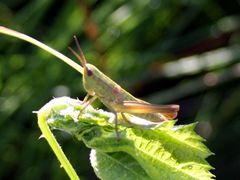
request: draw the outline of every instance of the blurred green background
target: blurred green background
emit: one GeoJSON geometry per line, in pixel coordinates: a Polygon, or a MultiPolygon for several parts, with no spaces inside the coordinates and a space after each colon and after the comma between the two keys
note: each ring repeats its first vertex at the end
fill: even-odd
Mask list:
{"type": "MultiPolygon", "coordinates": [[[[72,36],[77,35],[80,40],[82,48],[89,62],[97,66],[105,73],[134,95],[150,102],[159,104],[176,103],[181,106],[178,124],[185,124],[198,121],[197,132],[207,140],[206,144],[216,155],[208,158],[209,163],[216,168],[213,172],[219,179],[239,179],[240,157],[240,35],[240,1],[208,0],[197,1],[193,0],[119,0],[115,1],[79,0],[58,1],[48,0],[0,0],[0,24],[32,36],[74,59],[67,46],[75,47],[72,36]]],[[[31,112],[39,109],[52,98],[65,95],[82,99],[86,93],[83,88],[80,74],[48,53],[34,46],[20,40],[0,34],[0,41],[0,179],[67,179],[66,173],[59,167],[59,163],[45,140],[37,140],[41,134],[37,124],[36,114],[31,112]]],[[[61,145],[75,168],[82,179],[97,179],[89,163],[89,150],[71,136],[62,132],[54,131],[61,145]]],[[[99,102],[97,106],[102,107],[99,102]]]]}

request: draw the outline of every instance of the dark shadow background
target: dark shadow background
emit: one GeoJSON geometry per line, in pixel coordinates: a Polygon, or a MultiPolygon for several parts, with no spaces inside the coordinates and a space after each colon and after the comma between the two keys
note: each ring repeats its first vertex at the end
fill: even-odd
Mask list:
{"type": "MultiPolygon", "coordinates": [[[[240,1],[208,0],[197,1],[193,0],[129,0],[107,1],[87,0],[83,1],[71,0],[66,1],[40,0],[29,1],[25,0],[0,0],[0,24],[17,30],[34,37],[74,59],[73,55],[68,51],[67,46],[75,47],[72,36],[78,35],[85,55],[90,62],[98,67],[109,76],[134,95],[150,102],[159,104],[172,103],[180,104],[181,108],[178,124],[185,124],[198,121],[197,132],[207,140],[206,144],[216,155],[208,158],[209,163],[216,168],[213,172],[219,180],[224,179],[239,179],[240,157],[240,39],[240,1]]],[[[41,134],[37,124],[37,116],[31,112],[39,109],[53,97],[66,95],[81,99],[86,94],[82,86],[81,75],[51,55],[23,41],[0,34],[0,179],[68,179],[45,140],[37,140],[41,134]]],[[[54,131],[67,155],[82,179],[97,179],[89,163],[89,150],[71,136],[62,132],[54,131]]]]}

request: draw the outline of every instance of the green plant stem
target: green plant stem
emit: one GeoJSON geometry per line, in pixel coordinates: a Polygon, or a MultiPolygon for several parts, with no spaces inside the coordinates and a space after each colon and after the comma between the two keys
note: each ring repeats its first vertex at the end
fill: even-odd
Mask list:
{"type": "Polygon", "coordinates": [[[39,128],[40,128],[42,132],[42,136],[46,139],[52,149],[60,162],[62,167],[64,168],[70,178],[70,179],[75,180],[80,180],[80,179],[72,166],[65,155],[60,146],[56,140],[54,136],[48,126],[47,121],[46,112],[40,110],[38,113],[38,122],[39,128]]]}
{"type": "Polygon", "coordinates": [[[82,74],[83,74],[83,68],[78,64],[73,61],[69,58],[57,51],[46,45],[35,39],[31,37],[21,33],[5,27],[1,26],[0,27],[0,33],[15,37],[19,39],[21,39],[37,46],[44,50],[45,50],[51,54],[62,60],[62,61],[66,63],[82,74]]]}
{"type": "MultiPolygon", "coordinates": [[[[80,179],[70,163],[65,155],[62,150],[60,146],[56,140],[54,136],[50,130],[47,124],[47,119],[46,115],[47,113],[47,109],[43,110],[38,111],[38,125],[42,132],[42,136],[46,139],[52,149],[60,162],[62,167],[63,167],[71,179],[76,180],[80,179]]],[[[19,39],[21,39],[37,46],[62,60],[62,61],[66,63],[82,74],[83,70],[81,66],[76,63],[69,58],[55,50],[35,39],[31,37],[21,33],[5,27],[1,26],[0,27],[0,33],[15,37],[19,39]]]]}

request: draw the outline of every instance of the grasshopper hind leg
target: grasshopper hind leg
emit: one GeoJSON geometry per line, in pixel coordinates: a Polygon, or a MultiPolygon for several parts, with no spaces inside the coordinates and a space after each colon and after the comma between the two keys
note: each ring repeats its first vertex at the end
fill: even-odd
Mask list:
{"type": "Polygon", "coordinates": [[[124,113],[121,113],[121,115],[124,121],[131,124],[131,122],[124,113]]]}

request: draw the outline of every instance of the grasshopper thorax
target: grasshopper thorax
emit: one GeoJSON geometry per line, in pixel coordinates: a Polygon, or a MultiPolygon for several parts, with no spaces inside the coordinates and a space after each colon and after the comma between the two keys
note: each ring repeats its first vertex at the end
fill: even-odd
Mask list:
{"type": "Polygon", "coordinates": [[[114,88],[116,85],[116,83],[114,82],[98,69],[98,68],[91,64],[87,63],[86,62],[84,69],[83,79],[83,83],[84,87],[89,94],[91,95],[95,95],[99,98],[107,99],[111,96],[115,96],[114,92],[114,88]]]}

